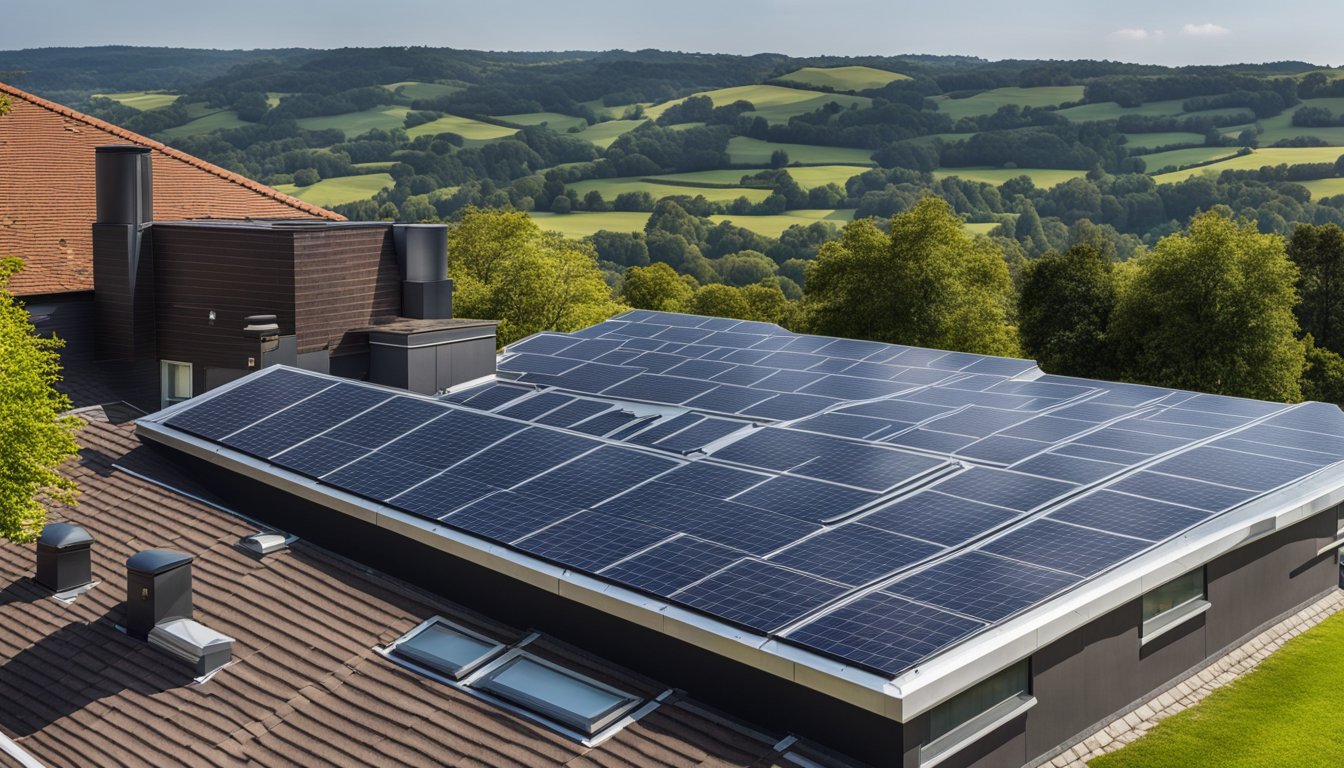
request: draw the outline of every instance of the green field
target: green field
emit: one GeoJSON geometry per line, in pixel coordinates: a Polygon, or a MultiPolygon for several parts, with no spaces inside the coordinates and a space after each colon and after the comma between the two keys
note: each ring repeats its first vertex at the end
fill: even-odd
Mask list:
{"type": "Polygon", "coordinates": [[[453,115],[446,115],[433,121],[407,129],[407,135],[413,139],[423,135],[434,135],[446,132],[458,134],[468,141],[488,141],[507,137],[517,133],[518,129],[496,125],[453,115]]]}
{"type": "Polygon", "coordinates": [[[1314,200],[1318,200],[1344,194],[1344,178],[1327,178],[1321,179],[1297,182],[1308,189],[1311,193],[1314,200]]]}
{"type": "Polygon", "coordinates": [[[1344,727],[1341,723],[1340,695],[1344,687],[1344,614],[1335,614],[1314,628],[1287,642],[1281,649],[1266,658],[1256,669],[1212,693],[1196,706],[1165,719],[1144,737],[1117,751],[1089,761],[1092,768],[1185,768],[1189,766],[1218,766],[1222,768],[1264,768],[1282,766],[1336,766],[1344,764],[1344,727]]]}
{"type": "Polygon", "coordinates": [[[537,113],[529,113],[493,116],[497,119],[522,126],[529,126],[545,124],[552,130],[559,133],[567,132],[571,128],[587,128],[588,122],[583,118],[552,112],[539,112],[537,113]]]}
{"type": "Polygon", "coordinates": [[[181,96],[161,91],[134,91],[130,92],[98,94],[92,96],[110,99],[126,106],[144,111],[156,109],[170,105],[177,101],[181,96]]]}
{"type": "Polygon", "coordinates": [[[1317,138],[1331,145],[1344,146],[1344,127],[1337,126],[1325,127],[1298,127],[1292,125],[1293,114],[1299,109],[1309,106],[1325,108],[1337,115],[1344,111],[1344,98],[1324,98],[1322,99],[1308,99],[1276,116],[1260,120],[1255,123],[1227,127],[1220,129],[1224,136],[1237,137],[1244,129],[1258,125],[1261,130],[1258,135],[1258,141],[1261,146],[1268,147],[1280,141],[1307,136],[1317,138]]]}
{"type": "MultiPolygon", "coordinates": [[[[846,181],[850,178],[866,171],[868,168],[849,165],[826,165],[816,166],[791,167],[786,169],[797,183],[805,189],[834,183],[843,188],[846,181]]],[[[721,169],[713,170],[662,175],[649,177],[658,181],[737,186],[743,176],[753,174],[765,169],[721,169]]]]}
{"type": "Polygon", "coordinates": [[[714,215],[709,218],[716,223],[730,221],[735,225],[768,237],[778,237],[789,227],[795,225],[809,225],[818,221],[830,222],[839,227],[852,220],[855,212],[853,209],[801,209],[776,215],[748,216],[714,215]]]}
{"type": "Polygon", "coordinates": [[[276,186],[276,190],[319,206],[331,206],[370,198],[382,188],[393,186],[395,182],[390,174],[383,173],[370,174],[324,179],[307,187],[300,188],[290,184],[276,186]]]}
{"type": "Polygon", "coordinates": [[[1179,99],[1145,103],[1137,107],[1122,107],[1115,102],[1091,103],[1059,110],[1058,114],[1070,120],[1080,122],[1114,120],[1126,115],[1133,115],[1163,117],[1198,116],[1205,117],[1238,116],[1250,121],[1254,115],[1246,108],[1228,108],[1207,110],[1186,113],[1183,109],[1184,101],[1179,99]]]}
{"type": "Polygon", "coordinates": [[[1171,166],[1179,168],[1210,162],[1235,155],[1239,148],[1235,147],[1194,147],[1149,154],[1141,156],[1149,173],[1154,173],[1165,167],[1171,166]]]}
{"type": "Polygon", "coordinates": [[[864,66],[843,66],[826,68],[812,67],[805,67],[775,79],[776,80],[814,87],[828,87],[836,91],[858,91],[882,87],[895,80],[908,80],[910,76],[864,66]]]}
{"type": "Polygon", "coordinates": [[[992,231],[999,226],[1001,222],[982,222],[964,223],[964,228],[968,231],[974,234],[987,235],[992,231]]]}
{"type": "Polygon", "coordinates": [[[402,127],[409,108],[402,106],[378,106],[364,111],[327,116],[301,118],[296,121],[299,126],[307,130],[340,129],[349,139],[375,128],[385,130],[402,127]]]}
{"type": "MultiPolygon", "coordinates": [[[[626,112],[634,104],[625,104],[612,106],[608,106],[603,103],[602,99],[596,99],[584,102],[580,102],[580,106],[585,106],[591,109],[594,113],[600,117],[606,117],[617,120],[623,118],[626,112]]],[[[651,103],[646,102],[639,105],[648,108],[651,103]]]]}
{"type": "Polygon", "coordinates": [[[1155,132],[1153,133],[1127,133],[1123,134],[1127,140],[1126,147],[1132,152],[1147,150],[1168,146],[1195,146],[1204,144],[1205,137],[1201,134],[1190,132],[1155,132]]]}
{"type": "MultiPolygon", "coordinates": [[[[747,115],[763,117],[771,122],[787,122],[790,117],[814,111],[830,102],[836,102],[847,109],[853,103],[865,108],[871,105],[871,99],[851,95],[823,93],[771,85],[746,85],[704,92],[694,95],[709,96],[717,108],[741,100],[750,101],[756,109],[747,115]]],[[[646,116],[655,119],[669,107],[685,99],[677,99],[646,108],[646,116]]]]}
{"type": "MultiPolygon", "coordinates": [[[[639,232],[644,230],[649,214],[642,212],[582,212],[567,214],[532,212],[530,216],[544,229],[555,231],[572,238],[587,237],[600,230],[623,232],[639,232]]],[[[855,211],[851,209],[801,209],[775,215],[752,216],[714,215],[708,217],[716,224],[725,221],[767,237],[777,238],[788,228],[795,225],[809,225],[818,221],[829,222],[840,228],[853,219],[855,211]]],[[[965,224],[967,230],[979,234],[986,234],[997,226],[998,222],[965,224]]]]}
{"type": "Polygon", "coordinates": [[[352,166],[363,170],[376,171],[386,171],[396,164],[396,161],[373,161],[375,162],[356,163],[352,166]]]}
{"type": "Polygon", "coordinates": [[[981,182],[997,186],[1002,184],[1010,179],[1025,175],[1030,177],[1035,185],[1040,188],[1049,188],[1074,178],[1080,178],[1086,176],[1086,171],[1080,170],[1014,168],[982,168],[946,168],[934,171],[934,178],[939,179],[956,176],[966,180],[981,182]]]}
{"type": "Polygon", "coordinates": [[[612,120],[592,125],[576,134],[575,136],[589,141],[600,149],[606,149],[620,136],[647,121],[642,120],[612,120]]]}
{"type": "Polygon", "coordinates": [[[728,149],[730,160],[734,165],[755,166],[764,166],[769,164],[773,150],[782,149],[788,153],[790,163],[798,163],[814,165],[837,164],[847,164],[871,166],[876,164],[871,160],[872,150],[841,147],[831,147],[769,142],[744,136],[735,136],[729,140],[728,149]]]}
{"type": "Polygon", "coordinates": [[[382,86],[410,100],[431,99],[452,94],[464,89],[458,86],[435,83],[430,83],[415,81],[403,81],[382,86]]]}
{"type": "Polygon", "coordinates": [[[292,94],[280,92],[266,92],[267,105],[272,108],[277,107],[282,98],[283,98],[292,94]]]}
{"type": "Polygon", "coordinates": [[[587,237],[600,230],[623,232],[642,232],[650,214],[645,212],[583,212],[567,214],[556,214],[544,212],[530,212],[529,215],[544,229],[558,232],[566,237],[577,238],[587,237]]]}
{"type": "Polygon", "coordinates": [[[1309,147],[1305,148],[1272,148],[1258,149],[1247,155],[1238,156],[1197,168],[1158,175],[1153,178],[1159,183],[1171,183],[1204,174],[1216,175],[1227,170],[1255,170],[1265,166],[1290,165],[1320,163],[1334,163],[1344,152],[1344,147],[1309,147]]]}
{"type": "Polygon", "coordinates": [[[237,114],[231,110],[222,110],[204,115],[183,125],[164,130],[157,135],[169,140],[205,134],[217,131],[244,127],[252,124],[238,118],[237,114]]]}
{"type": "Polygon", "coordinates": [[[985,91],[966,98],[953,99],[942,96],[935,98],[939,111],[949,115],[954,121],[966,117],[992,114],[1002,107],[1009,105],[1039,107],[1056,106],[1062,103],[1077,101],[1083,98],[1083,86],[1048,86],[1027,88],[1009,87],[985,91]]]}
{"type": "Polygon", "coordinates": [[[702,196],[711,201],[720,202],[731,202],[740,197],[746,197],[753,203],[761,202],[772,193],[767,189],[752,189],[740,187],[698,187],[659,183],[636,177],[620,177],[615,178],[583,180],[571,184],[567,187],[582,196],[593,190],[599,191],[607,202],[613,202],[618,195],[623,193],[644,191],[649,193],[656,199],[675,195],[702,196]]]}

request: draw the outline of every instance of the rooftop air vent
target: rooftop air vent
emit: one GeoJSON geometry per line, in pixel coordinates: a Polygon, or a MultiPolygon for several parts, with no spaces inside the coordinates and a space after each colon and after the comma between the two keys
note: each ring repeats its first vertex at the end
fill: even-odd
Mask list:
{"type": "Polygon", "coordinates": [[[260,339],[279,335],[279,328],[276,314],[260,314],[244,317],[245,326],[243,332],[245,336],[260,339]]]}
{"type": "Polygon", "coordinates": [[[79,526],[67,523],[51,523],[44,528],[37,543],[36,570],[36,582],[58,594],[74,591],[91,583],[91,548],[94,538],[79,526]]]}
{"type": "Polygon", "coordinates": [[[270,533],[259,533],[242,539],[238,545],[249,552],[258,556],[263,556],[287,550],[291,539],[282,534],[270,533]]]}
{"type": "Polygon", "coordinates": [[[195,674],[199,677],[206,676],[228,663],[231,659],[233,639],[190,619],[174,619],[154,626],[147,637],[150,644],[193,665],[195,674]]]}
{"type": "Polygon", "coordinates": [[[145,550],[134,555],[127,560],[126,633],[144,641],[155,625],[170,619],[192,617],[192,556],[168,550],[145,550]]]}

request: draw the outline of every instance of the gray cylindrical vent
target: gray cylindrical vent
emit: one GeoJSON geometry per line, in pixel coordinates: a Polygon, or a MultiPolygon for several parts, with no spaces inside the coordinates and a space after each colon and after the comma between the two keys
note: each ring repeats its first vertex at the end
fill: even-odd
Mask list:
{"type": "Polygon", "coordinates": [[[394,242],[404,281],[411,282],[437,282],[447,278],[447,226],[440,224],[396,224],[393,228],[394,242]]]}
{"type": "Polygon", "coordinates": [[[126,634],[145,640],[156,624],[172,619],[193,618],[191,556],[170,550],[146,550],[136,554],[127,560],[126,634]]]}
{"type": "Polygon", "coordinates": [[[147,147],[132,145],[97,146],[95,158],[96,182],[96,223],[126,225],[148,223],[153,220],[151,150],[147,147]]]}
{"type": "Polygon", "coordinates": [[[271,314],[251,315],[244,318],[245,326],[242,333],[249,338],[265,338],[279,335],[279,328],[276,315],[271,314]]]}
{"type": "Polygon", "coordinates": [[[92,536],[79,526],[66,523],[53,523],[45,526],[37,542],[36,569],[36,581],[43,586],[59,594],[91,583],[91,556],[92,536]]]}

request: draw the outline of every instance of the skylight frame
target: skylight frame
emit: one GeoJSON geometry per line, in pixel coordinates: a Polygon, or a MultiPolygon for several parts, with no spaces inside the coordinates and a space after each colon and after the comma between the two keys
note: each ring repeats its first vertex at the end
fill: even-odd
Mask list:
{"type": "Polygon", "coordinates": [[[461,681],[500,656],[508,648],[506,644],[464,627],[441,616],[437,615],[426,620],[400,637],[386,648],[386,652],[401,660],[424,668],[455,682],[461,681]],[[433,627],[440,627],[467,639],[491,647],[482,654],[456,667],[433,655],[413,647],[410,643],[433,627]]]}
{"type": "Polygon", "coordinates": [[[607,731],[648,704],[646,697],[623,690],[599,681],[565,666],[540,657],[520,647],[515,647],[462,681],[462,684],[477,692],[502,701],[556,727],[559,731],[576,733],[585,741],[597,740],[607,731]],[[500,684],[492,685],[496,678],[519,663],[530,663],[604,694],[622,700],[592,719],[571,710],[566,709],[560,704],[532,694],[500,684]]]}

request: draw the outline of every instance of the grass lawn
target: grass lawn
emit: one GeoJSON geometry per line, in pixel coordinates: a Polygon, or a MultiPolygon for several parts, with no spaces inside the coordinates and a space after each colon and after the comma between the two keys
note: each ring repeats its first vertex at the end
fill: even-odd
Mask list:
{"type": "Polygon", "coordinates": [[[292,184],[278,185],[274,187],[279,191],[319,206],[329,206],[371,198],[376,193],[383,188],[393,186],[395,182],[390,174],[382,173],[328,178],[307,187],[299,188],[292,184]]]}
{"type": "Polygon", "coordinates": [[[357,163],[353,164],[353,167],[365,170],[371,170],[384,171],[388,170],[396,164],[396,161],[371,161],[373,162],[357,163]]]}
{"type": "Polygon", "coordinates": [[[1057,105],[1082,99],[1084,86],[1047,86],[1026,88],[1008,87],[988,90],[966,98],[953,99],[939,96],[935,98],[939,111],[949,115],[954,121],[964,117],[992,114],[1003,106],[1010,105],[1040,107],[1057,105]]]}
{"type": "Polygon", "coordinates": [[[606,149],[620,136],[647,121],[641,120],[612,120],[592,125],[578,133],[573,135],[579,138],[585,139],[601,149],[606,149]]]}
{"type": "Polygon", "coordinates": [[[1185,146],[1198,146],[1204,143],[1205,137],[1201,134],[1190,132],[1156,132],[1152,133],[1123,133],[1127,140],[1126,147],[1132,151],[1151,150],[1159,147],[1184,145],[1185,146]]]}
{"type": "Polygon", "coordinates": [[[167,129],[157,134],[169,140],[191,136],[200,135],[216,131],[244,127],[252,124],[238,118],[237,114],[231,110],[222,110],[204,115],[183,125],[167,129]]]}
{"type": "Polygon", "coordinates": [[[458,86],[435,83],[430,83],[415,81],[403,81],[382,86],[410,100],[431,99],[451,94],[464,89],[458,86]]]}
{"type": "Polygon", "coordinates": [[[1235,155],[1239,148],[1235,147],[1193,147],[1149,154],[1142,156],[1148,172],[1153,173],[1168,166],[1179,168],[1226,158],[1235,155]]]}
{"type": "Polygon", "coordinates": [[[92,94],[95,96],[110,99],[129,107],[144,111],[156,109],[170,105],[178,100],[180,95],[161,91],[136,91],[130,92],[99,94],[92,94]]]}
{"type": "MultiPolygon", "coordinates": [[[[805,189],[834,183],[843,188],[847,180],[868,170],[867,167],[848,165],[795,166],[785,169],[799,185],[805,189]]],[[[670,182],[684,182],[730,186],[738,186],[742,177],[768,169],[722,169],[661,175],[648,178],[670,182]]]]}
{"type": "Polygon", "coordinates": [[[582,212],[567,214],[555,214],[547,212],[532,212],[528,215],[543,229],[554,231],[571,238],[581,238],[589,236],[600,230],[619,232],[642,232],[648,220],[650,214],[645,212],[582,212]]]}
{"type": "Polygon", "coordinates": [[[837,91],[857,91],[881,87],[896,80],[908,80],[910,76],[864,66],[842,66],[826,68],[805,67],[775,79],[805,86],[822,87],[829,87],[837,91]]]}
{"type": "Polygon", "coordinates": [[[552,112],[539,112],[508,115],[499,115],[494,117],[500,120],[523,126],[529,126],[547,124],[550,129],[558,133],[564,133],[573,127],[582,128],[588,126],[587,121],[583,118],[552,112]]]}
{"type": "Polygon", "coordinates": [[[1314,200],[1319,200],[1323,198],[1344,194],[1344,178],[1327,178],[1323,179],[1297,182],[1308,189],[1311,193],[1314,200]]]}
{"type": "Polygon", "coordinates": [[[1080,178],[1086,176],[1086,171],[1078,170],[1016,168],[985,168],[969,167],[965,168],[944,168],[933,172],[934,178],[939,179],[956,176],[966,180],[976,181],[998,186],[1010,179],[1025,175],[1030,177],[1035,185],[1040,188],[1049,188],[1074,178],[1080,178]]]}
{"type": "Polygon", "coordinates": [[[775,215],[753,216],[714,215],[709,218],[716,223],[729,221],[738,226],[768,237],[778,237],[789,227],[795,225],[809,225],[818,221],[830,222],[840,227],[852,220],[855,212],[853,209],[801,209],[775,215]]]}
{"type": "Polygon", "coordinates": [[[1113,120],[1125,115],[1160,116],[1178,116],[1194,115],[1210,117],[1221,116],[1241,116],[1248,121],[1254,118],[1250,110],[1243,108],[1214,109],[1188,113],[1183,111],[1183,100],[1178,99],[1145,103],[1137,107],[1122,107],[1115,102],[1093,103],[1085,104],[1061,110],[1057,113],[1070,120],[1083,122],[1092,121],[1113,120]]]}
{"type": "Polygon", "coordinates": [[[590,179],[569,184],[568,188],[577,192],[581,197],[594,189],[600,191],[604,199],[610,204],[620,193],[646,191],[656,199],[677,195],[686,195],[692,197],[702,195],[709,201],[730,202],[744,196],[754,203],[762,201],[772,193],[767,189],[752,189],[740,187],[695,187],[653,182],[640,177],[619,177],[603,179],[590,179]]]}
{"type": "Polygon", "coordinates": [[[519,129],[491,124],[464,117],[446,115],[433,121],[407,129],[407,135],[413,139],[423,135],[434,135],[446,132],[459,134],[468,141],[488,141],[507,137],[517,133],[519,129]]]}
{"type": "MultiPolygon", "coordinates": [[[[745,100],[752,103],[756,110],[745,114],[752,116],[761,116],[772,122],[787,122],[790,117],[814,111],[833,100],[847,109],[852,103],[864,108],[871,106],[871,99],[851,95],[815,92],[788,87],[756,84],[726,88],[694,94],[710,97],[715,107],[727,105],[739,100],[745,100]]],[[[685,99],[677,99],[648,107],[645,112],[648,117],[656,119],[669,107],[685,99]]]]}
{"type": "Polygon", "coordinates": [[[730,160],[733,164],[748,166],[768,166],[773,150],[782,149],[787,152],[791,163],[799,163],[820,165],[827,164],[848,164],[870,166],[876,164],[871,160],[872,150],[841,147],[832,147],[770,142],[743,136],[735,136],[729,140],[728,149],[730,160]]]}
{"type": "Polygon", "coordinates": [[[1197,168],[1158,175],[1153,178],[1159,183],[1168,183],[1180,181],[1206,173],[1215,175],[1227,170],[1254,170],[1266,166],[1324,163],[1334,163],[1340,155],[1344,155],[1344,147],[1307,147],[1305,148],[1270,148],[1258,149],[1248,155],[1238,156],[1197,168]]]}
{"type": "Polygon", "coordinates": [[[1144,737],[1115,752],[1090,761],[1091,768],[1186,768],[1190,766],[1217,766],[1221,768],[1266,768],[1344,765],[1344,708],[1339,700],[1344,687],[1344,614],[1336,614],[1302,635],[1292,639],[1250,673],[1209,695],[1199,705],[1166,719],[1144,737]]]}
{"type": "Polygon", "coordinates": [[[403,126],[405,117],[409,109],[403,106],[378,106],[362,111],[335,115],[300,118],[296,122],[302,128],[310,130],[340,129],[348,139],[376,128],[386,130],[403,126]]]}
{"type": "MultiPolygon", "coordinates": [[[[1258,136],[1259,144],[1264,147],[1268,147],[1279,141],[1305,136],[1318,138],[1331,145],[1344,145],[1344,127],[1298,127],[1292,125],[1292,117],[1297,110],[1307,106],[1322,107],[1336,114],[1344,112],[1344,98],[1323,98],[1306,100],[1276,116],[1256,121],[1261,130],[1258,136]]],[[[1223,135],[1236,137],[1253,123],[1222,128],[1223,135]]]]}
{"type": "MultiPolygon", "coordinates": [[[[544,229],[555,231],[571,238],[587,237],[600,230],[623,232],[642,232],[650,214],[641,212],[581,212],[569,214],[554,214],[546,212],[531,212],[530,216],[544,229]]],[[[777,215],[751,216],[714,215],[709,217],[716,224],[725,221],[768,237],[778,238],[788,227],[795,225],[808,225],[819,221],[830,222],[840,228],[853,219],[855,211],[851,209],[806,209],[790,211],[777,215]]],[[[965,225],[968,230],[975,233],[986,233],[996,227],[998,223],[974,223],[965,225]]]]}

